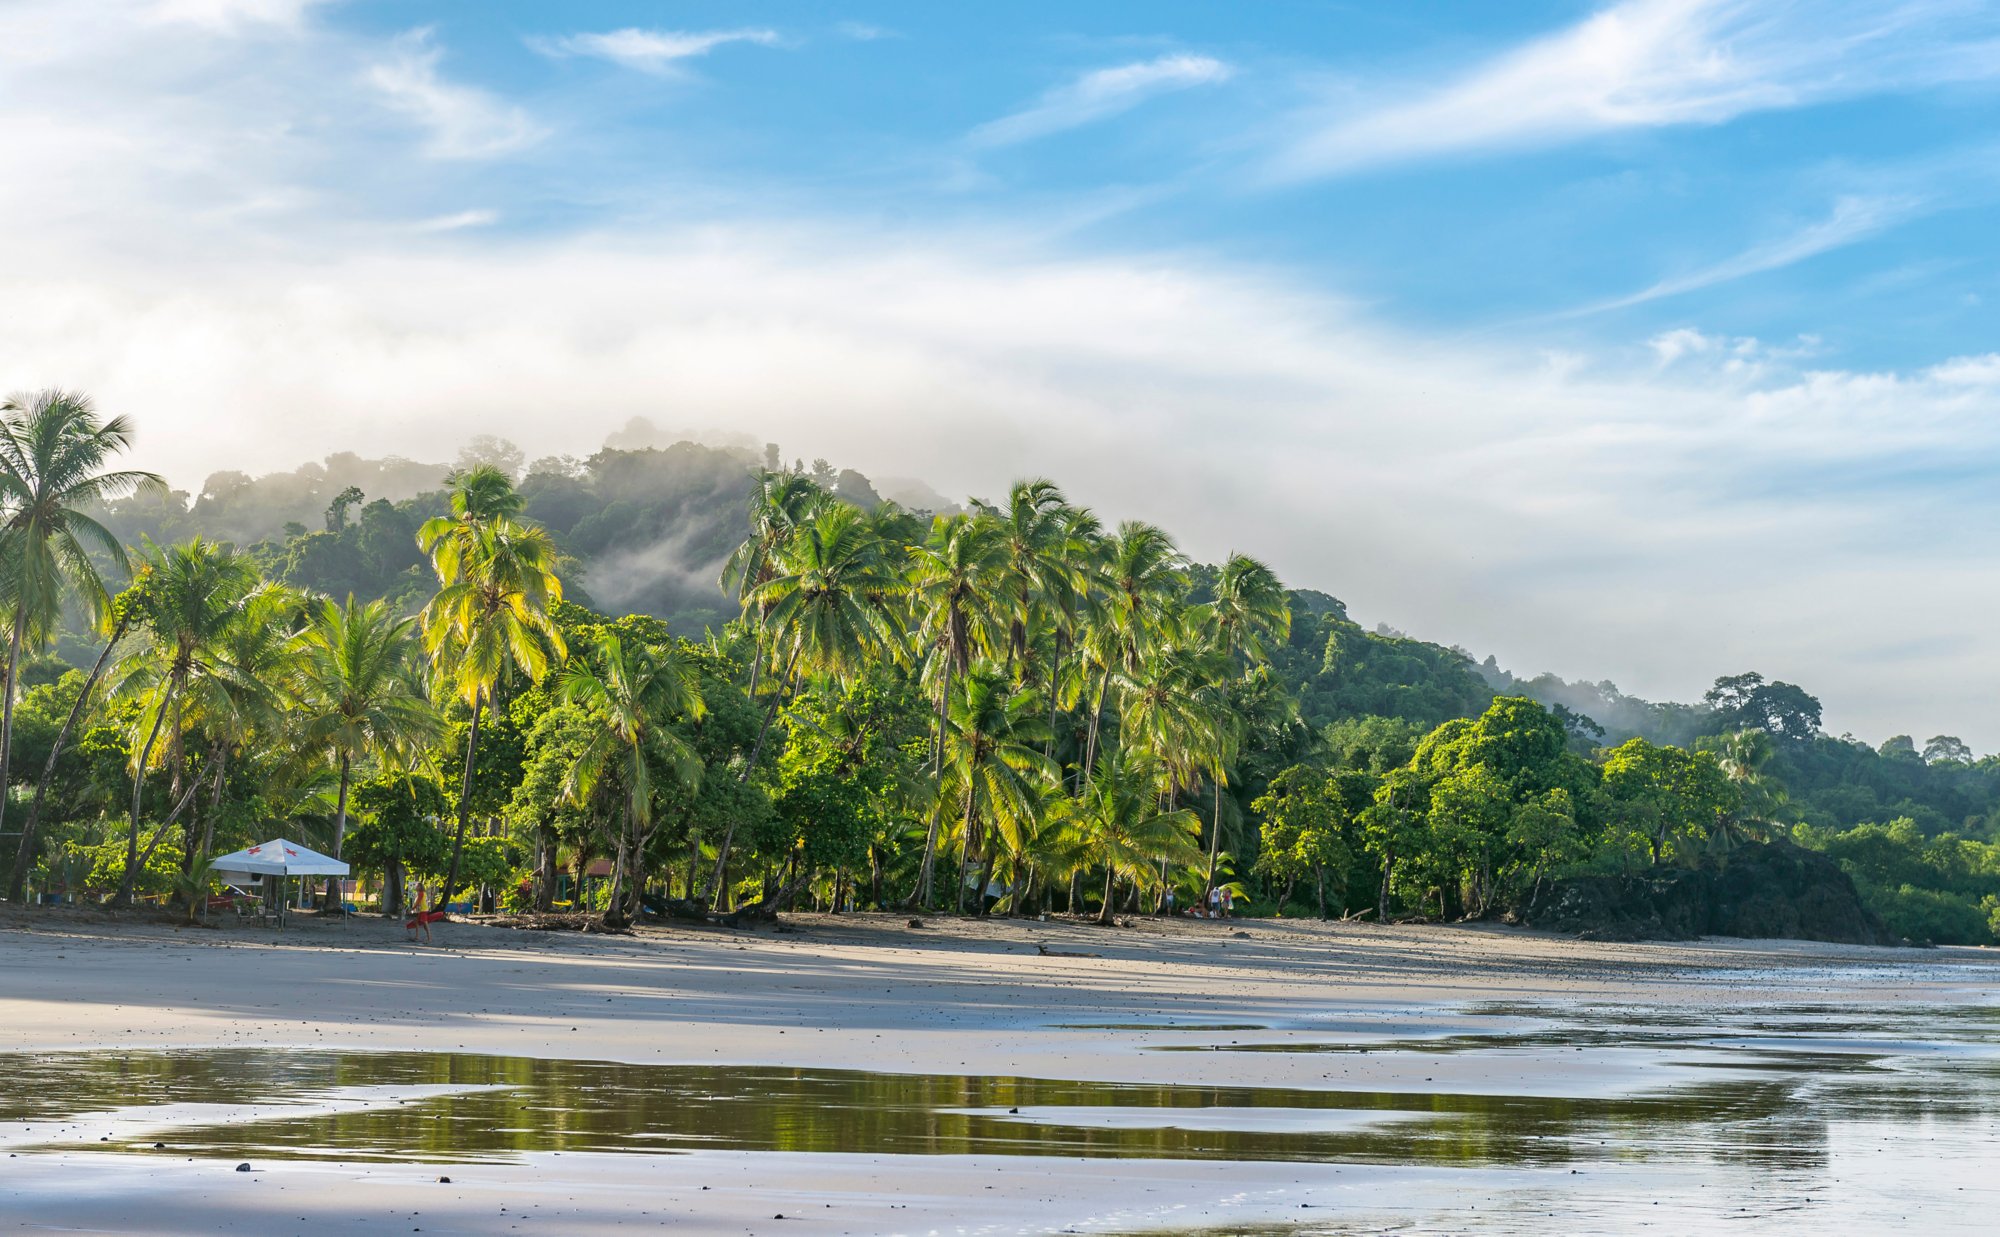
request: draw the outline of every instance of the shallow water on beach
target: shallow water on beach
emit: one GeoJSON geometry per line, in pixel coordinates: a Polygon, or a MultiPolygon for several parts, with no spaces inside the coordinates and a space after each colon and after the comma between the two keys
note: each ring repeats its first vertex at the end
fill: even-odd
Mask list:
{"type": "Polygon", "coordinates": [[[1931,1202],[1951,1213],[1994,1202],[1991,1166],[2000,1163],[2000,1006],[1896,1008],[1796,1005],[1729,1011],[1581,1004],[1460,1006],[1451,1033],[1400,1037],[1315,1036],[1310,1019],[1277,1029],[1290,1038],[1244,1039],[1250,1024],[1097,1024],[1104,1035],[1145,1050],[1459,1057],[1479,1053],[1502,1079],[1518,1053],[1594,1064],[1644,1058],[1649,1081],[1614,1094],[1554,1095],[1137,1084],[787,1068],[647,1065],[458,1054],[239,1049],[0,1054],[0,1149],[20,1155],[80,1150],[180,1157],[446,1163],[507,1162],[545,1153],[663,1154],[696,1149],[894,1155],[1000,1155],[1284,1162],[1513,1173],[1521,1188],[1491,1192],[1481,1228],[1507,1214],[1572,1215],[1586,1201],[1603,1217],[1646,1211],[1669,1225],[1728,1218],[1726,1200],[1773,1218],[1793,1204],[1858,1223],[1931,1202]],[[1826,1201],[1858,1187],[1859,1202],[1827,1212],[1826,1201]],[[1694,1219],[1655,1207],[1711,1206],[1694,1219]]]}

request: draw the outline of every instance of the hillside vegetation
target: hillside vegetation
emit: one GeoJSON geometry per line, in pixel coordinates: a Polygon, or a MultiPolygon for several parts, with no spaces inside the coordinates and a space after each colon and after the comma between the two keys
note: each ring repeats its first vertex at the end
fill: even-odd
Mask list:
{"type": "MultiPolygon", "coordinates": [[[[388,882],[479,888],[525,907],[583,894],[575,875],[591,857],[612,858],[619,879],[587,895],[627,916],[647,897],[705,903],[937,904],[1100,913],[1200,904],[1220,885],[1262,912],[1452,917],[1505,914],[1565,877],[1723,864],[1744,844],[1788,838],[1834,857],[1893,932],[1914,940],[1988,942],[2000,926],[2000,763],[1947,736],[1869,744],[1822,732],[1820,702],[1802,687],[1734,673],[1693,704],[1643,702],[1604,684],[1520,677],[1458,649],[1357,623],[1333,594],[1281,585],[1256,558],[1187,563],[1164,529],[1102,523],[1047,482],[1025,483],[992,508],[745,446],[642,443],[529,463],[508,443],[486,438],[448,465],[344,455],[265,478],[218,472],[195,493],[137,484],[88,504],[111,536],[89,549],[105,583],[76,583],[50,621],[22,609],[9,826],[38,811],[15,877],[53,887],[169,890],[200,854],[296,821],[388,882]],[[312,650],[376,627],[402,691],[428,712],[399,739],[302,740],[315,698],[298,677],[312,650]],[[473,561],[513,528],[533,552],[493,609],[479,610],[473,561]],[[204,589],[205,618],[166,588],[204,589]],[[516,633],[486,649],[500,617],[516,633]]],[[[26,405],[9,422],[22,438],[36,428],[26,405]]]]}

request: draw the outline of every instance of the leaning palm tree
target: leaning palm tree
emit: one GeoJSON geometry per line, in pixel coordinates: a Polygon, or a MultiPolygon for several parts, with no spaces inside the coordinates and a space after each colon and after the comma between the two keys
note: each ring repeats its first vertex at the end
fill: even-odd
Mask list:
{"type": "Polygon", "coordinates": [[[1098,923],[1112,923],[1120,877],[1142,884],[1164,865],[1197,862],[1202,854],[1196,839],[1200,825],[1194,814],[1184,809],[1162,812],[1156,789],[1159,775],[1146,758],[1117,748],[1107,748],[1095,773],[1070,805],[1069,820],[1086,844],[1091,859],[1105,869],[1105,885],[1098,923]]]}
{"type": "Polygon", "coordinates": [[[164,482],[150,472],[109,470],[106,462],[130,446],[130,428],[124,417],[100,418],[86,395],[52,389],[14,396],[0,406],[0,591],[11,610],[4,686],[0,684],[0,827],[5,825],[19,666],[23,649],[41,646],[55,629],[65,602],[73,599],[93,622],[105,611],[109,597],[89,550],[101,551],[121,572],[127,563],[124,548],[86,509],[164,482]]]}
{"type": "MultiPolygon", "coordinates": [[[[343,606],[325,598],[308,611],[306,626],[297,639],[298,659],[293,687],[297,699],[299,740],[303,747],[324,751],[336,766],[338,781],[332,855],[340,859],[347,831],[349,796],[355,762],[372,758],[386,763],[412,753],[442,733],[442,720],[418,684],[414,663],[413,619],[396,617],[382,600],[359,603],[350,594],[343,606]]],[[[330,877],[325,898],[328,910],[337,905],[339,883],[330,877]]]]}
{"type": "Polygon", "coordinates": [[[134,602],[143,642],[120,663],[116,693],[140,704],[131,738],[133,780],[127,858],[115,904],[129,903],[142,862],[137,841],[147,774],[164,733],[167,745],[165,759],[178,805],[158,829],[160,833],[185,809],[193,791],[186,786],[185,738],[189,717],[217,717],[233,709],[230,691],[236,673],[224,647],[258,591],[259,577],[255,564],[229,547],[199,539],[163,549],[148,542],[143,549],[145,585],[134,602]]]}
{"type": "MultiPolygon", "coordinates": [[[[1000,853],[988,836],[1006,818],[1034,812],[1040,804],[1038,788],[1056,781],[1056,765],[1036,747],[1046,734],[1040,715],[1040,699],[1035,693],[1013,687],[1002,668],[982,661],[961,680],[962,690],[952,698],[945,744],[944,775],[940,784],[940,800],[955,804],[960,818],[959,839],[962,868],[976,862],[984,865],[977,885],[979,914],[985,914],[984,896],[1000,853]]],[[[930,869],[919,870],[919,901],[929,897],[930,869]]],[[[962,870],[954,900],[962,906],[965,884],[962,870]]]]}
{"type": "Polygon", "coordinates": [[[504,675],[515,670],[535,682],[567,654],[550,612],[562,597],[556,546],[545,530],[520,519],[521,499],[506,474],[487,464],[451,476],[450,514],[427,521],[417,532],[418,545],[431,559],[440,587],[419,617],[423,647],[431,659],[434,678],[471,711],[453,847],[439,905],[448,904],[457,883],[471,803],[474,763],[482,717],[504,675]]]}
{"type": "Polygon", "coordinates": [[[606,632],[589,658],[571,658],[560,679],[562,699],[586,709],[599,724],[567,773],[562,795],[578,805],[589,799],[607,773],[614,771],[623,797],[612,892],[605,914],[606,923],[621,924],[635,917],[643,886],[643,854],[654,832],[653,766],[662,763],[688,788],[698,786],[703,766],[691,746],[669,727],[675,719],[699,720],[707,712],[696,666],[672,646],[627,645],[614,633],[606,632]]]}
{"type": "Polygon", "coordinates": [[[41,814],[60,759],[78,722],[84,715],[96,689],[119,646],[140,612],[140,601],[148,581],[149,569],[142,566],[136,574],[133,583],[111,601],[109,613],[102,617],[110,631],[97,657],[51,746],[23,827],[6,895],[9,900],[18,903],[25,896],[25,883],[35,855],[41,814]]]}

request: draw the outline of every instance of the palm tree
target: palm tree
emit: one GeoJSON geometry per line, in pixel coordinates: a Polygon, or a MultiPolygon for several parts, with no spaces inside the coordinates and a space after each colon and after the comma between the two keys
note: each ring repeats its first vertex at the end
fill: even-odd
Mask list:
{"type": "MultiPolygon", "coordinates": [[[[998,848],[988,843],[985,831],[1006,818],[1031,813],[1039,807],[1038,787],[1054,783],[1056,770],[1052,761],[1032,745],[1045,736],[1038,695],[1012,687],[1004,671],[989,662],[976,663],[961,681],[961,691],[952,698],[945,740],[944,775],[940,785],[941,802],[956,802],[960,816],[961,862],[984,862],[978,885],[979,913],[985,914],[984,894],[998,858],[998,848]]],[[[930,871],[928,866],[919,871],[919,901],[929,897],[930,871]]],[[[962,906],[964,881],[961,873],[954,899],[962,906]]]]}
{"type": "Polygon", "coordinates": [[[667,725],[674,718],[700,719],[706,711],[696,667],[673,646],[626,645],[615,633],[606,632],[597,644],[592,660],[573,658],[563,672],[560,689],[563,699],[588,710],[603,723],[576,758],[564,784],[564,794],[578,804],[589,798],[607,771],[615,769],[624,794],[612,893],[605,915],[606,923],[620,924],[634,918],[643,888],[643,854],[653,834],[653,762],[664,763],[686,786],[698,786],[703,766],[693,749],[667,725]]]}
{"type": "MultiPolygon", "coordinates": [[[[962,514],[936,517],[925,545],[911,548],[909,579],[916,648],[924,655],[922,677],[934,684],[937,711],[933,774],[942,773],[948,712],[954,678],[965,674],[976,654],[991,654],[1006,638],[1007,625],[993,598],[1005,558],[996,526],[989,518],[962,514]]],[[[934,813],[927,834],[921,868],[928,873],[938,833],[938,817],[934,813]]]]}
{"type": "Polygon", "coordinates": [[[1095,768],[1103,712],[1113,673],[1136,674],[1145,651],[1159,640],[1185,587],[1182,558],[1165,531],[1145,522],[1127,521],[1104,543],[1100,585],[1103,595],[1085,642],[1099,677],[1094,697],[1085,755],[1086,772],[1095,768]]]}
{"type": "Polygon", "coordinates": [[[1006,666],[1017,681],[1025,677],[1032,627],[1040,597],[1060,589],[1069,529],[1066,517],[1068,503],[1061,489],[1044,477],[1019,481],[1012,487],[1006,507],[993,512],[1001,531],[1006,561],[1004,572],[1005,611],[1008,621],[1006,666]]]}
{"type": "Polygon", "coordinates": [[[474,763],[482,715],[504,675],[514,670],[537,682],[567,651],[550,613],[562,597],[555,544],[545,530],[518,519],[522,501],[506,474],[491,465],[480,465],[451,476],[450,514],[427,521],[416,534],[419,546],[430,558],[440,586],[420,617],[422,641],[437,680],[471,710],[453,848],[439,905],[446,905],[455,892],[471,803],[474,763]]]}
{"type": "MultiPolygon", "coordinates": [[[[816,675],[843,685],[853,683],[879,660],[903,659],[903,630],[897,601],[906,583],[866,514],[849,504],[835,502],[801,525],[774,557],[772,575],[747,598],[765,616],[773,665],[782,667],[778,691],[773,696],[739,780],[747,780],[756,767],[776,713],[797,674],[816,675]]],[[[712,891],[718,903],[727,895],[723,880],[734,836],[734,818],[723,836],[706,893],[712,891]]]]}
{"type": "MultiPolygon", "coordinates": [[[[1201,609],[1198,622],[1219,653],[1233,666],[1240,662],[1261,663],[1267,658],[1266,641],[1288,638],[1291,618],[1288,594],[1275,573],[1263,561],[1232,551],[1216,578],[1213,599],[1201,609]]],[[[1218,740],[1210,768],[1213,793],[1213,809],[1202,905],[1214,889],[1222,823],[1222,795],[1229,766],[1242,739],[1242,723],[1224,703],[1225,714],[1214,729],[1218,740]]]]}
{"type": "Polygon", "coordinates": [[[752,603],[751,594],[777,574],[779,553],[801,526],[836,501],[810,474],[788,470],[759,470],[749,501],[750,536],[731,553],[722,568],[721,583],[726,592],[733,591],[746,613],[754,612],[752,627],[754,651],[748,695],[755,700],[765,660],[766,607],[752,603]]]}
{"type": "MultiPolygon", "coordinates": [[[[127,561],[122,543],[84,510],[163,482],[151,472],[106,470],[107,461],[130,446],[130,428],[124,417],[100,418],[86,395],[51,389],[11,397],[0,409],[0,592],[12,607],[4,684],[0,696],[0,827],[7,807],[18,675],[22,649],[43,644],[58,622],[65,600],[75,599],[93,622],[105,611],[109,596],[88,550],[99,549],[122,571],[127,561]]],[[[14,887],[26,878],[17,862],[14,887]]],[[[24,830],[23,846],[32,847],[32,837],[24,830]]]]}
{"type": "Polygon", "coordinates": [[[1159,774],[1144,757],[1108,747],[1096,771],[1070,806],[1070,820],[1087,845],[1090,857],[1105,868],[1105,888],[1098,923],[1110,925],[1115,910],[1117,881],[1123,876],[1139,884],[1153,877],[1155,869],[1167,864],[1196,862],[1202,855],[1196,839],[1200,822],[1186,809],[1162,811],[1156,789],[1159,774]]]}
{"type": "Polygon", "coordinates": [[[1762,730],[1750,729],[1725,734],[1716,741],[1719,765],[1737,791],[1737,807],[1719,820],[1715,839],[1724,851],[1741,842],[1767,840],[1771,830],[1788,799],[1785,790],[1766,769],[1776,752],[1776,745],[1769,734],[1762,730]]]}
{"type": "Polygon", "coordinates": [[[147,581],[148,568],[142,567],[131,585],[111,602],[107,638],[56,736],[36,787],[9,879],[7,898],[17,904],[25,895],[25,883],[35,854],[41,813],[58,764],[77,723],[86,711],[93,693],[139,611],[138,601],[147,581]]]}
{"type": "MultiPolygon", "coordinates": [[[[233,708],[228,689],[235,673],[223,650],[232,629],[241,623],[260,582],[255,564],[228,547],[199,539],[163,549],[148,542],[144,548],[144,586],[135,599],[137,625],[147,640],[120,664],[119,695],[137,699],[141,706],[133,736],[134,750],[127,861],[114,904],[129,904],[142,861],[137,847],[145,779],[163,730],[167,730],[167,764],[172,774],[172,797],[182,796],[185,773],[185,729],[188,718],[228,714],[233,708]]],[[[188,802],[184,797],[165,823],[177,818],[188,802]]]]}
{"type": "MultiPolygon", "coordinates": [[[[298,638],[299,659],[294,687],[300,707],[300,740],[303,746],[328,752],[337,768],[338,782],[332,855],[340,859],[347,830],[349,798],[354,762],[371,758],[385,762],[418,749],[442,733],[442,720],[421,690],[414,672],[413,618],[396,618],[382,600],[360,603],[350,594],[343,606],[325,598],[308,612],[307,625],[298,638]]],[[[337,905],[339,881],[329,878],[326,895],[328,910],[337,905]]]]}
{"type": "Polygon", "coordinates": [[[1201,621],[1215,644],[1231,658],[1259,662],[1267,657],[1266,641],[1287,639],[1290,631],[1290,610],[1288,594],[1274,572],[1265,563],[1248,555],[1232,552],[1216,577],[1213,600],[1202,608],[1201,621]]]}

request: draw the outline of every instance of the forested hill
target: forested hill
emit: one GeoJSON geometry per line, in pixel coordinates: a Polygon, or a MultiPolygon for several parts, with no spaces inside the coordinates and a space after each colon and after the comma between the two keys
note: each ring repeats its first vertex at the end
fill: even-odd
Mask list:
{"type": "MultiPolygon", "coordinates": [[[[413,536],[422,521],[445,510],[444,478],[455,467],[488,461],[519,477],[527,517],[549,528],[571,563],[570,595],[601,610],[657,615],[679,634],[695,636],[736,616],[717,583],[723,560],[747,533],[746,506],[756,469],[782,465],[777,447],[665,441],[639,424],[589,458],[551,457],[529,462],[510,442],[477,439],[450,464],[342,453],[289,472],[254,478],[239,472],[216,472],[199,489],[116,503],[105,521],[127,544],[176,542],[196,534],[245,546],[273,578],[332,596],[387,597],[413,612],[436,586],[413,536]]],[[[1952,736],[1894,737],[1878,747],[1820,731],[1820,703],[1802,688],[1742,674],[1721,680],[1703,703],[1653,703],[1625,695],[1610,683],[1567,682],[1550,674],[1525,679],[1458,649],[1359,624],[1332,594],[1303,588],[1291,592],[1293,623],[1287,645],[1273,653],[1273,668],[1308,727],[1364,761],[1371,750],[1388,759],[1444,720],[1478,715],[1497,695],[1529,695],[1562,716],[1580,753],[1636,737],[1692,748],[1747,725],[1778,737],[1769,771],[1789,792],[1791,815],[1824,831],[1907,818],[1918,834],[1992,837],[2000,820],[2000,759],[1976,759],[1952,736]]],[[[881,482],[818,460],[800,466],[845,500],[870,509],[887,500],[923,513],[957,508],[920,482],[881,482]]],[[[1212,573],[1196,568],[1196,590],[1212,573]]],[[[75,662],[85,646],[65,644],[75,662]]]]}

